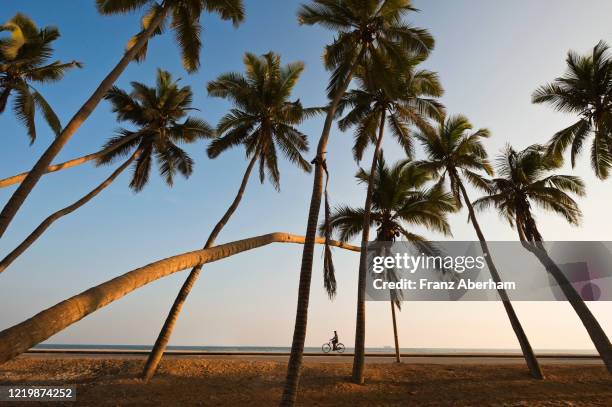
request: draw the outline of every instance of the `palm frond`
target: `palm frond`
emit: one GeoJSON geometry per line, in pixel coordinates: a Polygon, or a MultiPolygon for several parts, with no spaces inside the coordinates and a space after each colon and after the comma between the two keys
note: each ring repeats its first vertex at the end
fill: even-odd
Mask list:
{"type": "Polygon", "coordinates": [[[13,111],[18,120],[26,127],[28,136],[30,139],[30,144],[33,144],[36,139],[35,112],[35,101],[26,84],[18,87],[14,87],[15,95],[13,103],[13,111]]]}
{"type": "Polygon", "coordinates": [[[46,121],[49,125],[57,137],[61,133],[62,127],[59,119],[51,107],[48,103],[42,96],[39,92],[34,90],[31,94],[33,101],[40,111],[41,110],[46,121]]]}
{"type": "Polygon", "coordinates": [[[96,0],[96,6],[98,10],[101,14],[120,14],[132,12],[137,10],[146,5],[151,0],[96,0]]]}
{"type": "Polygon", "coordinates": [[[231,20],[234,26],[238,26],[245,18],[245,11],[244,6],[242,0],[206,0],[205,5],[208,12],[212,12],[216,13],[224,20],[231,20]]]}
{"type": "MultiPolygon", "coordinates": [[[[200,52],[202,43],[200,37],[202,29],[199,20],[202,9],[194,10],[185,5],[173,8],[171,27],[175,33],[176,40],[181,51],[183,67],[189,72],[194,72],[200,67],[200,52]]],[[[192,2],[191,4],[195,5],[199,8],[201,8],[201,2],[192,2]]]]}
{"type": "Polygon", "coordinates": [[[142,153],[136,160],[133,166],[132,179],[129,185],[131,189],[135,192],[140,192],[148,182],[150,176],[150,172],[151,168],[153,147],[151,143],[144,146],[142,153]]]}

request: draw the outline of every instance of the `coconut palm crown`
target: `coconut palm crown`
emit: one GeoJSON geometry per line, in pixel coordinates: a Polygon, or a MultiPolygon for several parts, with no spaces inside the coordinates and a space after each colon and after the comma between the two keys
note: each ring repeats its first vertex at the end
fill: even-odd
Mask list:
{"type": "MultiPolygon", "coordinates": [[[[432,179],[431,173],[416,164],[405,161],[400,161],[389,167],[382,154],[377,163],[377,167],[374,178],[373,189],[372,211],[370,217],[371,225],[377,227],[377,241],[394,241],[399,237],[412,241],[426,241],[424,237],[408,230],[407,225],[419,226],[448,235],[451,233],[446,214],[457,211],[453,195],[444,191],[441,184],[436,184],[430,188],[424,188],[425,184],[432,179]]],[[[342,242],[349,241],[359,235],[363,226],[364,212],[362,208],[353,208],[349,206],[339,206],[334,209],[329,221],[330,227],[342,242]]],[[[359,183],[367,183],[371,174],[362,169],[355,175],[359,183]]],[[[322,231],[326,225],[321,225],[322,231]]]]}
{"type": "MultiPolygon", "coordinates": [[[[102,14],[122,14],[129,13],[142,8],[148,7],[142,19],[142,31],[133,37],[128,44],[128,48],[133,47],[154,20],[163,13],[163,19],[161,23],[153,32],[151,36],[162,35],[166,29],[168,19],[180,49],[184,68],[190,72],[196,71],[200,65],[200,53],[202,45],[201,37],[202,27],[200,21],[200,17],[203,12],[216,13],[224,20],[231,20],[235,26],[242,22],[245,14],[242,0],[164,0],[160,3],[155,0],[96,0],[97,9],[102,14]]],[[[147,49],[146,45],[137,53],[136,60],[141,62],[146,57],[147,49]]]]}
{"type": "Polygon", "coordinates": [[[549,152],[560,157],[571,145],[571,161],[573,167],[577,157],[582,150],[586,140],[592,136],[591,153],[591,164],[597,177],[601,179],[607,178],[612,164],[612,56],[606,43],[601,41],[593,49],[589,55],[582,56],[570,51],[566,59],[567,65],[566,73],[549,84],[540,87],[533,94],[533,103],[546,103],[552,105],[556,110],[574,114],[579,117],[578,121],[554,135],[549,144],[549,152]]]}
{"type": "Polygon", "coordinates": [[[435,133],[419,133],[415,135],[420,141],[428,158],[418,163],[431,171],[438,173],[441,184],[448,177],[450,182],[451,190],[457,201],[457,205],[461,207],[462,198],[460,174],[475,187],[487,191],[489,186],[487,182],[479,172],[484,172],[491,176],[493,175],[493,169],[488,159],[487,153],[482,143],[482,139],[490,137],[490,132],[486,129],[480,129],[472,133],[468,133],[474,127],[464,115],[458,115],[450,117],[439,123],[435,133]]]}
{"type": "Polygon", "coordinates": [[[40,111],[48,124],[56,135],[60,133],[61,127],[60,121],[50,105],[34,86],[34,84],[44,84],[58,81],[62,79],[66,71],[75,67],[81,67],[80,63],[75,61],[64,63],[57,61],[49,62],[53,55],[52,43],[60,37],[59,29],[51,26],[39,29],[33,21],[25,15],[18,13],[6,23],[0,26],[0,31],[6,31],[10,33],[10,37],[0,39],[0,113],[4,112],[11,94],[15,94],[12,107],[17,118],[26,128],[31,144],[36,140],[35,109],[40,111]]]}
{"type": "Polygon", "coordinates": [[[312,25],[318,24],[337,33],[334,43],[326,46],[323,58],[326,69],[333,71],[328,88],[328,93],[331,99],[343,85],[352,72],[352,66],[358,59],[370,61],[375,64],[384,65],[390,62],[399,67],[407,63],[413,54],[428,54],[434,46],[434,39],[426,30],[414,27],[403,20],[408,13],[417,11],[410,0],[387,1],[379,0],[315,0],[310,3],[302,5],[298,13],[299,24],[312,25]]]}
{"type": "Polygon", "coordinates": [[[405,151],[409,159],[413,157],[414,151],[410,127],[414,125],[423,132],[433,131],[428,119],[442,120],[445,113],[444,106],[434,98],[442,97],[443,90],[437,74],[431,71],[414,69],[423,59],[414,57],[410,64],[396,70],[387,65],[382,71],[371,65],[366,69],[360,69],[356,75],[357,87],[347,92],[339,104],[338,114],[342,115],[345,110],[350,109],[338,123],[340,129],[344,131],[355,126],[353,153],[355,160],[361,161],[365,148],[371,144],[376,144],[378,127],[385,124],[380,121],[385,119],[387,126],[398,143],[405,151]]]}
{"type": "Polygon", "coordinates": [[[541,241],[542,237],[536,225],[531,206],[532,202],[543,209],[551,211],[562,216],[571,224],[578,225],[581,218],[581,212],[577,204],[569,194],[585,196],[585,186],[579,177],[568,175],[559,175],[552,172],[560,167],[561,163],[545,153],[545,147],[535,145],[518,152],[508,145],[497,159],[496,171],[499,176],[488,181],[490,188],[489,195],[481,198],[474,202],[474,207],[481,210],[493,206],[508,222],[512,226],[516,226],[521,237],[528,241],[541,241]]]}
{"type": "Polygon", "coordinates": [[[178,80],[174,80],[169,72],[158,69],[156,87],[150,87],[139,82],[131,82],[132,89],[130,93],[114,86],[105,97],[112,105],[112,110],[116,113],[118,121],[131,123],[135,126],[135,130],[121,129],[105,144],[104,149],[116,147],[98,160],[98,164],[105,164],[126,156],[134,150],[139,150],[140,154],[135,162],[130,187],[137,192],[143,189],[149,179],[152,161],[156,159],[161,174],[168,185],[172,186],[174,177],[177,172],[186,177],[191,175],[193,168],[193,161],[189,155],[176,144],[181,143],[193,143],[200,139],[212,138],[215,132],[206,122],[198,118],[188,116],[188,112],[195,109],[191,107],[192,101],[192,92],[189,86],[180,86],[178,80]]]}
{"type": "Polygon", "coordinates": [[[291,93],[305,67],[302,62],[296,62],[281,66],[280,55],[270,52],[259,57],[251,53],[246,53],[244,57],[245,74],[235,72],[223,74],[207,85],[209,95],[230,100],[234,107],[220,121],[216,129],[218,137],[213,140],[207,149],[209,157],[214,158],[224,151],[238,145],[244,145],[248,157],[258,156],[260,181],[263,182],[266,174],[275,188],[280,189],[280,173],[278,167],[278,150],[290,161],[306,171],[311,171],[311,164],[301,155],[308,150],[308,137],[296,128],[305,119],[322,111],[316,108],[304,108],[299,100],[290,101],[291,93]]]}

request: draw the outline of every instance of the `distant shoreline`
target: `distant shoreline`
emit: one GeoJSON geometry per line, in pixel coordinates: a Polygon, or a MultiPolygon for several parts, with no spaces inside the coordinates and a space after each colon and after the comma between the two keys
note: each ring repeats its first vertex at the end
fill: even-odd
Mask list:
{"type": "MultiPolygon", "coordinates": [[[[31,355],[37,354],[72,355],[145,355],[151,350],[151,346],[139,345],[78,345],[50,344],[37,346],[26,352],[31,355]]],[[[257,347],[253,346],[235,347],[211,346],[169,346],[166,351],[166,355],[194,356],[288,356],[290,352],[290,347],[257,347]]],[[[418,358],[513,358],[522,357],[520,350],[503,349],[416,349],[405,348],[400,350],[401,357],[418,358]]],[[[593,351],[585,350],[565,350],[546,350],[536,351],[538,358],[585,359],[599,359],[599,355],[593,351]]],[[[353,348],[348,348],[344,354],[335,353],[325,354],[320,348],[306,347],[304,356],[353,356],[353,348]]],[[[366,356],[373,357],[395,357],[394,348],[366,348],[366,356]]]]}
{"type": "MultiPolygon", "coordinates": [[[[110,349],[82,348],[78,349],[70,348],[60,348],[46,349],[37,348],[28,350],[27,355],[86,356],[136,356],[149,354],[150,349],[110,349]]],[[[400,352],[400,356],[404,358],[427,359],[433,358],[438,359],[452,358],[459,359],[522,359],[522,355],[518,352],[497,352],[493,351],[467,352],[455,351],[457,352],[400,352]]],[[[183,350],[171,349],[164,352],[168,356],[229,356],[234,357],[238,356],[269,357],[288,357],[291,352],[265,351],[247,351],[235,350],[231,351],[197,350],[183,350]]],[[[537,353],[538,358],[573,360],[599,360],[600,356],[593,353],[573,353],[550,352],[546,353],[537,353]]],[[[352,348],[343,353],[324,353],[320,351],[305,351],[303,356],[316,357],[353,357],[352,348]]],[[[366,352],[365,356],[377,358],[395,358],[395,352],[386,349],[386,352],[366,352]]]]}

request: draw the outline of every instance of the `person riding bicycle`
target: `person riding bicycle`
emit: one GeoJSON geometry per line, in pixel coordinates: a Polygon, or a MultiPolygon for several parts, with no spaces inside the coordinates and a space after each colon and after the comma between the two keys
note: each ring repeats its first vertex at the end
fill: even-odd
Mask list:
{"type": "Polygon", "coordinates": [[[338,341],[339,343],[337,331],[334,331],[334,336],[330,340],[332,344],[334,352],[336,349],[337,351],[337,347],[338,341]]]}

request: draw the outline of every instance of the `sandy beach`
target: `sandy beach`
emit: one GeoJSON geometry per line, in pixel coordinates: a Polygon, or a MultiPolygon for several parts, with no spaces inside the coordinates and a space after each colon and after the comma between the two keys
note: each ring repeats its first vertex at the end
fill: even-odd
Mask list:
{"type": "MultiPolygon", "coordinates": [[[[520,359],[507,360],[503,363],[485,359],[472,359],[467,364],[463,359],[443,360],[438,363],[425,363],[409,359],[400,364],[374,359],[367,364],[366,384],[362,386],[350,383],[351,358],[307,358],[301,381],[299,405],[309,406],[440,405],[583,406],[608,406],[612,398],[612,379],[599,362],[579,361],[543,360],[546,381],[537,381],[530,378],[520,359]]],[[[287,362],[281,357],[171,357],[162,362],[157,376],[147,385],[137,378],[145,360],[138,356],[129,357],[97,356],[26,355],[0,366],[0,385],[24,384],[57,385],[75,384],[77,388],[77,405],[127,405],[201,406],[276,405],[280,397],[287,362]]]]}

